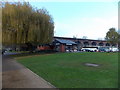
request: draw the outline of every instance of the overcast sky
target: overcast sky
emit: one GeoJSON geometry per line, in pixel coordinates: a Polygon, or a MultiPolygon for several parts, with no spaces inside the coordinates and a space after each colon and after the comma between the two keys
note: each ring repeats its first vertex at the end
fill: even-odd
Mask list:
{"type": "Polygon", "coordinates": [[[38,8],[38,9],[43,7],[47,9],[54,19],[55,25],[55,34],[53,35],[57,36],[70,37],[77,36],[77,38],[82,38],[83,36],[87,36],[88,39],[93,39],[104,38],[106,34],[106,33],[109,29],[109,28],[113,27],[117,29],[118,29],[118,2],[114,0],[109,0],[111,1],[106,0],[105,1],[97,2],[72,2],[42,2],[38,1],[34,2],[30,2],[31,5],[38,8]]]}

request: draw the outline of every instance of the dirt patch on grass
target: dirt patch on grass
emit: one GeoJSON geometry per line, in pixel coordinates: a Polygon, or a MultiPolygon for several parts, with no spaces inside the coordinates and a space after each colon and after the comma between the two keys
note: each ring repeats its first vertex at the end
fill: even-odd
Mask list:
{"type": "Polygon", "coordinates": [[[95,67],[99,67],[100,65],[101,64],[91,63],[84,63],[85,66],[95,67]]]}

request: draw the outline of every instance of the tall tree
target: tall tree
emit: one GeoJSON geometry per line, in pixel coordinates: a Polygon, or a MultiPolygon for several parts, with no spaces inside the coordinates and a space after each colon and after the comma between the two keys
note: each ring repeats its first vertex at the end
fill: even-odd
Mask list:
{"type": "Polygon", "coordinates": [[[45,8],[40,9],[34,8],[28,3],[26,2],[19,2],[13,3],[5,2],[2,7],[2,41],[3,45],[21,44],[29,43],[40,44],[50,43],[52,40],[54,32],[54,22],[52,17],[49,13],[45,8]]]}
{"type": "Polygon", "coordinates": [[[107,31],[105,39],[113,45],[117,44],[118,43],[119,35],[115,28],[110,28],[108,32],[107,31]]]}

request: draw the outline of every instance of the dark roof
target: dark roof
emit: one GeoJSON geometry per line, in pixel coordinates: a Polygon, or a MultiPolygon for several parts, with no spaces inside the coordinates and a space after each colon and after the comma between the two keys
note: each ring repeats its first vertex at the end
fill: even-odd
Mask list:
{"type": "Polygon", "coordinates": [[[55,39],[64,39],[77,40],[82,40],[95,41],[99,41],[106,42],[106,40],[98,40],[90,39],[86,39],[76,38],[64,37],[60,37],[54,36],[55,39]]]}
{"type": "Polygon", "coordinates": [[[76,44],[76,43],[70,40],[58,39],[54,39],[60,43],[65,44],[76,44]]]}

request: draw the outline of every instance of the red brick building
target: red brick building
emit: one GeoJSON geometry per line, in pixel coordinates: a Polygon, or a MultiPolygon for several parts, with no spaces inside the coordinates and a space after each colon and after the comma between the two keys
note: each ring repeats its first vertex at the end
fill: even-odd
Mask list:
{"type": "Polygon", "coordinates": [[[112,45],[106,41],[104,40],[99,40],[85,39],[75,38],[61,37],[54,37],[53,42],[50,44],[45,45],[41,45],[37,48],[40,50],[54,50],[60,52],[64,52],[69,51],[69,52],[74,51],[78,50],[77,51],[81,50],[81,48],[86,47],[114,47],[112,46],[117,47],[118,45],[119,44],[112,45]]]}
{"type": "Polygon", "coordinates": [[[73,50],[74,50],[74,49],[76,46],[78,44],[70,40],[59,39],[55,39],[53,42],[55,46],[55,48],[57,51],[64,52],[67,50],[70,50],[68,51],[73,50]]]}
{"type": "Polygon", "coordinates": [[[118,47],[118,44],[112,45],[106,41],[104,40],[99,40],[85,39],[75,38],[61,37],[54,37],[54,38],[53,42],[57,51],[64,52],[67,50],[72,51],[77,50],[78,52],[81,48],[86,47],[118,47]]]}

